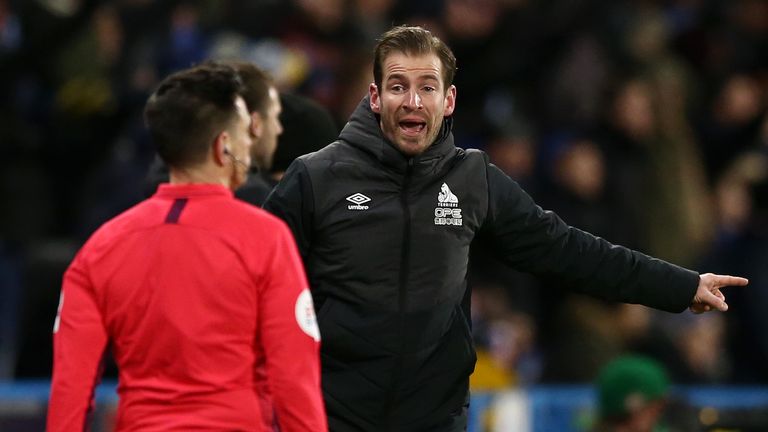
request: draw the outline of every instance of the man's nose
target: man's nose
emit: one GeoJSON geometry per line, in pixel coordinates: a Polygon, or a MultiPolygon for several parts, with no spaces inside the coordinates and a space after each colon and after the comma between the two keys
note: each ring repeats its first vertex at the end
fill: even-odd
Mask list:
{"type": "Polygon", "coordinates": [[[405,102],[407,108],[416,110],[422,108],[422,101],[420,96],[416,90],[411,90],[408,94],[405,102]]]}

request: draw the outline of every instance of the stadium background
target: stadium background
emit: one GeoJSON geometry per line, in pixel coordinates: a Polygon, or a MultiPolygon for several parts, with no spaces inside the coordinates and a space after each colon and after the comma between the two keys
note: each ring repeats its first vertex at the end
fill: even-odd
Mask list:
{"type": "MultiPolygon", "coordinates": [[[[208,58],[240,58],[253,61],[272,72],[282,89],[309,97],[327,108],[340,127],[367,89],[374,38],[394,23],[422,24],[448,42],[458,57],[456,131],[457,144],[487,150],[496,164],[525,187],[543,207],[554,210],[574,226],[688,267],[750,277],[750,287],[726,291],[732,311],[725,314],[671,315],[636,306],[608,304],[570,294],[559,281],[533,278],[507,270],[481,255],[473,276],[473,323],[480,359],[474,380],[476,407],[510,389],[523,389],[541,426],[541,401],[562,400],[571,412],[554,417],[571,419],[572,409],[590,405],[590,383],[603,363],[624,352],[642,353],[662,361],[688,401],[704,401],[733,410],[746,409],[755,423],[765,421],[768,401],[768,175],[768,0],[427,0],[210,0],[188,1],[132,0],[0,0],[0,430],[11,430],[44,417],[45,390],[51,362],[50,332],[57,303],[61,274],[79,246],[98,225],[142,198],[144,175],[154,153],[141,124],[141,108],[154,85],[166,74],[208,58]],[[35,407],[27,417],[11,419],[25,407],[35,407]],[[745,400],[741,407],[720,403],[745,400]]],[[[107,382],[114,377],[114,369],[107,369],[107,382]]]]}

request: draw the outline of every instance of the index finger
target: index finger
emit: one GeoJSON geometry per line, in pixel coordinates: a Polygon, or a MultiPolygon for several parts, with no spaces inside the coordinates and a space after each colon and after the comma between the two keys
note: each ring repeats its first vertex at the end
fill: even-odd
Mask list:
{"type": "Polygon", "coordinates": [[[726,275],[715,275],[715,283],[719,286],[744,286],[748,284],[748,279],[742,277],[738,277],[726,275]]]}

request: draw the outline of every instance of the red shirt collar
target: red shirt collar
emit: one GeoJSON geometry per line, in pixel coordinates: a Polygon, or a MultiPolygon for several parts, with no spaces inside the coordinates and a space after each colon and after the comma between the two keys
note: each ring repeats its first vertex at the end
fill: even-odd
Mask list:
{"type": "Polygon", "coordinates": [[[158,186],[155,196],[165,198],[171,198],[195,196],[206,196],[215,195],[233,197],[234,195],[232,191],[223,185],[217,184],[177,184],[163,183],[158,186]]]}

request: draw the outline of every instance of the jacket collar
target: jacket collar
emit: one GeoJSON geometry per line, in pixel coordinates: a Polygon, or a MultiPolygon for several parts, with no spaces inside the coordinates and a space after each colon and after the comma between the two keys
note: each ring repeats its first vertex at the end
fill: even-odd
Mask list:
{"type": "Polygon", "coordinates": [[[421,154],[413,157],[409,157],[403,154],[384,136],[379,123],[379,118],[370,108],[370,95],[362,99],[340,134],[340,139],[361,150],[372,155],[385,167],[399,173],[405,173],[410,162],[413,167],[413,175],[424,175],[437,170],[437,166],[446,161],[447,157],[454,155],[457,151],[452,133],[453,117],[444,118],[441,129],[435,141],[421,154]]]}

